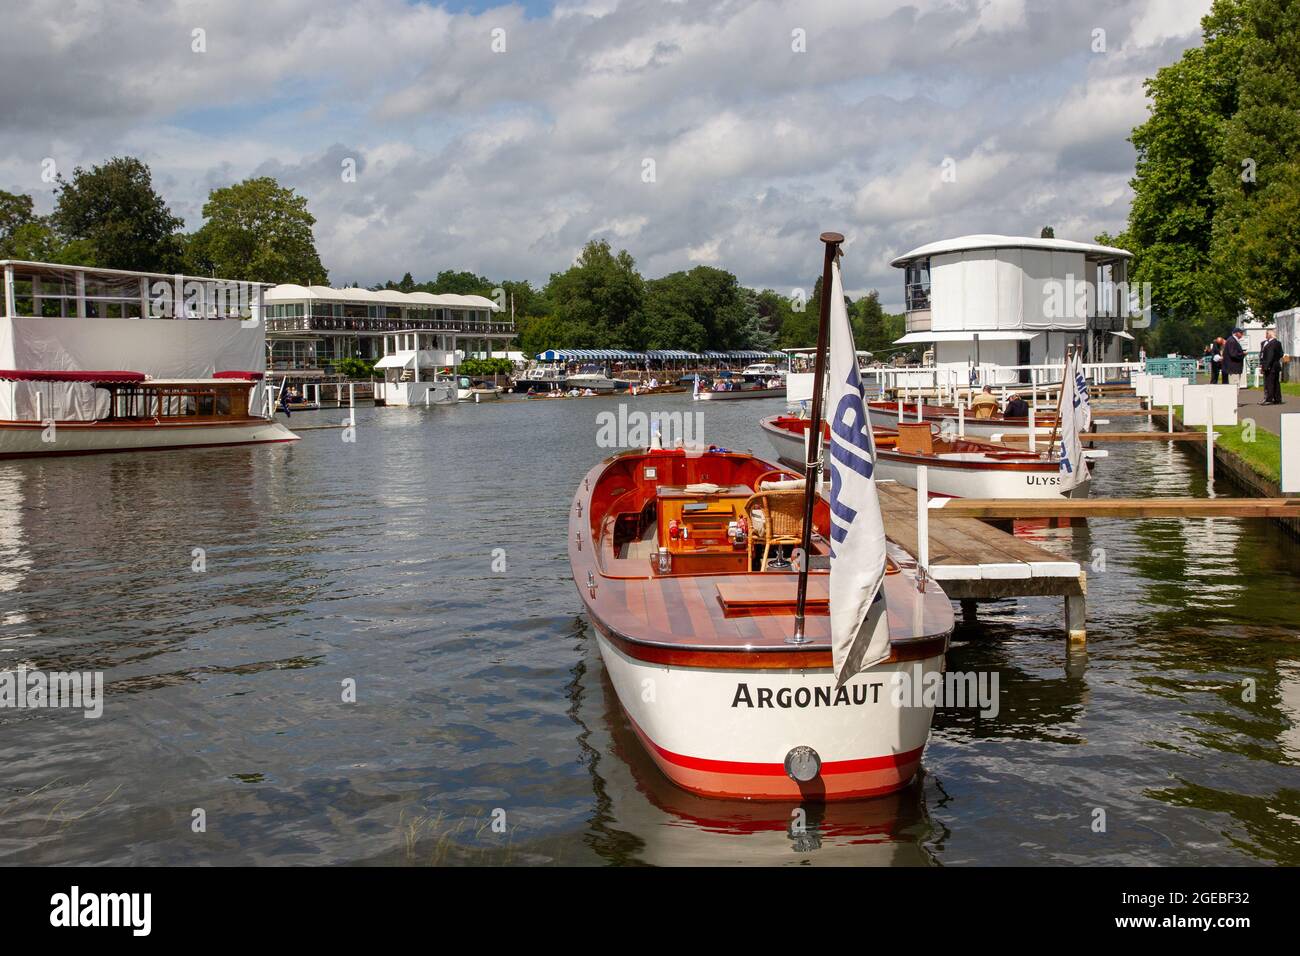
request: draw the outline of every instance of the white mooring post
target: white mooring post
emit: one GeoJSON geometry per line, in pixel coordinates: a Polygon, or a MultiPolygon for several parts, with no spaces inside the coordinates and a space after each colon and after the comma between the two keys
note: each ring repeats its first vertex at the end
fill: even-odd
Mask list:
{"type": "Polygon", "coordinates": [[[928,471],[926,466],[920,464],[917,468],[917,484],[916,493],[917,497],[918,565],[920,570],[928,577],[929,545],[928,518],[928,471]]]}
{"type": "Polygon", "coordinates": [[[1209,485],[1208,491],[1213,492],[1214,472],[1214,405],[1212,395],[1207,395],[1206,404],[1207,423],[1206,428],[1206,439],[1207,481],[1209,485]]]}
{"type": "Polygon", "coordinates": [[[349,427],[355,427],[355,390],[354,383],[349,382],[349,407],[350,411],[349,420],[349,427]]]}
{"type": "Polygon", "coordinates": [[[904,415],[904,400],[900,397],[898,400],[897,415],[898,421],[901,425],[903,421],[904,415]]]}
{"type": "Polygon", "coordinates": [[[965,427],[964,420],[965,406],[960,401],[958,404],[958,436],[964,438],[965,436],[965,427]]]}
{"type": "Polygon", "coordinates": [[[1032,453],[1037,451],[1036,418],[1035,408],[1031,408],[1029,414],[1028,420],[1029,432],[1029,449],[1032,453]]]}
{"type": "Polygon", "coordinates": [[[1174,430],[1173,423],[1173,409],[1172,390],[1170,393],[1170,399],[1167,408],[1167,433],[1172,434],[1174,430]]]}

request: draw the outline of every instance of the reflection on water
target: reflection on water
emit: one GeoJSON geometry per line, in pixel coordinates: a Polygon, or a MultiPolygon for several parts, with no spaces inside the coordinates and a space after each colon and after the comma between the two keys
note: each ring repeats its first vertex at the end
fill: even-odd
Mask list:
{"type": "MultiPolygon", "coordinates": [[[[108,695],[101,720],[70,712],[0,710],[0,861],[48,863],[694,863],[847,864],[1300,862],[1300,548],[1269,524],[1215,520],[1109,522],[1033,533],[1044,546],[1090,566],[1088,648],[1066,655],[1059,598],[981,604],[978,624],[960,627],[949,667],[998,672],[1002,696],[997,718],[941,710],[920,780],[893,798],[824,807],[703,800],[670,787],[631,734],[611,692],[569,575],[563,535],[571,490],[598,457],[596,415],[616,398],[423,409],[359,409],[356,445],[332,431],[308,431],[296,446],[0,463],[0,666],[104,671],[108,695]],[[491,569],[496,548],[508,559],[504,574],[491,569]],[[345,682],[356,682],[356,703],[343,702],[345,682]],[[203,810],[207,832],[194,833],[195,810],[203,810]],[[191,570],[200,547],[207,570],[191,570]],[[1106,832],[1090,827],[1104,810],[1106,832]]],[[[1097,472],[1096,496],[1205,493],[1201,460],[1164,442],[1116,446],[1097,472]]],[[[779,402],[710,403],[703,413],[707,440],[768,453],[755,421],[779,402]]],[[[686,410],[688,394],[629,400],[638,410],[686,410]]],[[[343,412],[295,414],[293,424],[337,420],[343,412]]]]}

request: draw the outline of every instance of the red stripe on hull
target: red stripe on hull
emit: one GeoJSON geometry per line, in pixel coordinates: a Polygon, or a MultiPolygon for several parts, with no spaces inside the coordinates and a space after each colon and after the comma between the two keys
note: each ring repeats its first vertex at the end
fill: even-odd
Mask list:
{"type": "Polygon", "coordinates": [[[762,800],[845,800],[887,795],[907,787],[919,769],[924,747],[904,753],[853,760],[826,762],[815,780],[802,784],[790,779],[782,764],[723,761],[677,754],[655,744],[628,713],[629,722],[659,768],[674,784],[688,791],[707,797],[762,800]]]}

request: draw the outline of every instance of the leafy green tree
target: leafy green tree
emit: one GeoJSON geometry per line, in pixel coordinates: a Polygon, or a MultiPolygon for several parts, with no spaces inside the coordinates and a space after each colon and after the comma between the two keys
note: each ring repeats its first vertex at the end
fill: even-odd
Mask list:
{"type": "Polygon", "coordinates": [[[375,368],[373,363],[362,358],[349,356],[334,361],[333,370],[336,374],[343,375],[352,380],[368,380],[375,376],[375,368]]]}
{"type": "Polygon", "coordinates": [[[1295,266],[1294,227],[1288,228],[1296,213],[1297,145],[1300,141],[1300,0],[1249,0],[1230,4],[1219,0],[1211,14],[1232,12],[1231,26],[1237,48],[1236,107],[1222,127],[1218,161],[1210,177],[1216,209],[1213,226],[1212,256],[1215,268],[1229,278],[1231,292],[1259,317],[1300,304],[1300,285],[1295,266]]]}
{"type": "MultiPolygon", "coordinates": [[[[1210,13],[1202,21],[1204,45],[1187,50],[1178,62],[1162,68],[1144,84],[1151,102],[1149,119],[1134,129],[1131,137],[1137,156],[1128,229],[1119,241],[1136,254],[1129,280],[1150,285],[1156,321],[1200,327],[1204,324],[1221,325],[1234,319],[1236,296],[1230,277],[1211,263],[1211,244],[1218,201],[1209,179],[1220,161],[1224,128],[1236,109],[1243,47],[1243,6],[1249,0],[1216,0],[1210,13]]],[[[1174,328],[1153,330],[1153,336],[1184,337],[1174,328]]]]}
{"type": "Polygon", "coordinates": [[[624,249],[615,255],[606,239],[589,241],[573,266],[563,272],[552,274],[545,291],[555,317],[572,330],[580,340],[571,344],[580,347],[643,347],[646,337],[643,321],[645,283],[636,269],[632,256],[624,249]]]}
{"type": "Polygon", "coordinates": [[[233,185],[213,190],[203,208],[204,224],[193,236],[190,246],[191,269],[202,274],[212,273],[223,278],[278,283],[327,284],[328,276],[316,250],[312,229],[316,221],[307,208],[307,200],[290,188],[281,186],[272,177],[254,177],[233,185]]]}
{"type": "Polygon", "coordinates": [[[96,266],[159,272],[174,272],[181,266],[181,243],[177,232],[183,221],[172,215],[165,202],[154,190],[149,167],[134,157],[119,157],[88,170],[77,167],[69,180],[60,175],[57,180],[57,204],[50,221],[62,242],[81,242],[96,266]]]}
{"type": "Polygon", "coordinates": [[[644,343],[651,348],[682,348],[698,351],[713,349],[725,350],[740,347],[751,320],[750,302],[735,276],[730,272],[707,266],[698,266],[686,272],[677,272],[646,283],[644,343]]]}
{"type": "Polygon", "coordinates": [[[580,347],[581,335],[561,320],[553,316],[517,316],[516,326],[518,347],[526,356],[531,357],[548,349],[580,347]]]}
{"type": "Polygon", "coordinates": [[[491,297],[495,284],[488,278],[466,271],[443,270],[439,273],[433,282],[423,284],[417,289],[435,294],[477,295],[491,297]]]}

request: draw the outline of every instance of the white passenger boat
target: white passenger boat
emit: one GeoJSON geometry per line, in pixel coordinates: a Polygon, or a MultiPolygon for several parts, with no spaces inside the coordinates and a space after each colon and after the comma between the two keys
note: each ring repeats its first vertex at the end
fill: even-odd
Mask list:
{"type": "Polygon", "coordinates": [[[299,437],[274,420],[253,414],[249,406],[250,392],[263,375],[259,372],[220,372],[212,379],[147,379],[143,373],[127,371],[0,370],[0,382],[37,384],[32,419],[0,421],[0,459],[289,442],[299,437]],[[59,417],[67,412],[63,406],[92,409],[93,418],[59,417]]]}

